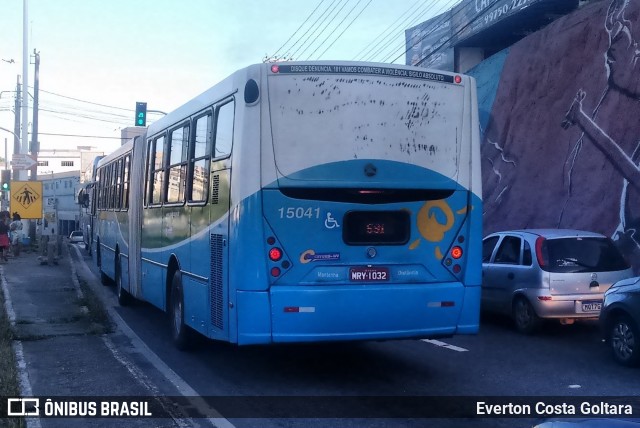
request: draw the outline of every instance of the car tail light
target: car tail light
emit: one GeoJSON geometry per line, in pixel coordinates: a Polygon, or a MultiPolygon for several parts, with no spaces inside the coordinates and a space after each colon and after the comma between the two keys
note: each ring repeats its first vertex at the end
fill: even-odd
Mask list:
{"type": "Polygon", "coordinates": [[[539,266],[543,267],[547,265],[547,262],[544,256],[543,249],[543,245],[545,241],[545,238],[540,236],[536,239],[535,246],[536,257],[538,262],[539,266]]]}

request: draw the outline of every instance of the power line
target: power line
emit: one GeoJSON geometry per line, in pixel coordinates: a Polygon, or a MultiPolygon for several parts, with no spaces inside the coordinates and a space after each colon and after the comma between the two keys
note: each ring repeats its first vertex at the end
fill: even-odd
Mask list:
{"type": "MultiPolygon", "coordinates": [[[[319,25],[318,22],[326,15],[329,10],[338,0],[332,0],[331,4],[326,7],[322,13],[305,33],[301,36],[298,39],[294,44],[288,51],[289,52],[302,40],[302,44],[297,50],[292,53],[285,54],[288,58],[293,58],[297,53],[307,42],[311,36],[308,36],[307,35],[310,31],[316,27],[317,23],[319,27],[327,19],[325,18],[319,25]],[[307,36],[303,41],[302,38],[306,36],[307,36]]],[[[336,8],[334,8],[330,10],[332,11],[336,8]]],[[[312,36],[316,30],[311,34],[312,36]]],[[[343,0],[339,0],[340,2],[343,0]]]]}
{"type": "MultiPolygon", "coordinates": [[[[442,14],[446,11],[451,9],[459,0],[451,0],[442,6],[436,11],[434,15],[436,17],[442,14]]],[[[388,61],[394,54],[396,52],[405,48],[406,43],[403,39],[397,47],[391,49],[388,53],[382,60],[383,62],[388,61]]],[[[410,28],[416,25],[421,19],[424,15],[432,9],[435,4],[433,1],[428,8],[423,11],[418,18],[411,21],[411,22],[406,26],[410,28]]],[[[433,27],[421,40],[427,37],[426,36],[430,35],[438,28],[439,24],[444,22],[447,18],[446,16],[442,16],[441,20],[440,20],[438,25],[434,25],[433,27]]],[[[389,42],[385,47],[389,46],[389,42]]],[[[394,61],[398,59],[394,59],[394,61]]]]}
{"type": "Polygon", "coordinates": [[[115,139],[119,140],[122,138],[120,137],[96,136],[88,135],[68,134],[50,133],[46,133],[40,132],[37,134],[41,135],[54,136],[72,137],[87,138],[109,139],[115,139]]]}
{"type": "Polygon", "coordinates": [[[52,110],[47,109],[43,108],[39,108],[39,111],[44,112],[62,114],[66,114],[71,115],[78,118],[82,118],[91,120],[103,122],[115,124],[121,124],[124,122],[120,121],[115,121],[111,120],[103,119],[97,117],[84,114],[74,113],[70,113],[52,110]]]}
{"type": "MultiPolygon", "coordinates": [[[[354,18],[346,27],[334,40],[320,55],[319,58],[321,58],[335,43],[344,33],[352,25],[370,4],[373,0],[369,0],[369,1],[360,11],[354,18]]],[[[360,0],[358,2],[359,5],[360,1],[360,0]]]]}
{"type": "Polygon", "coordinates": [[[362,59],[378,46],[382,41],[386,40],[389,34],[393,34],[397,28],[396,24],[402,19],[409,13],[415,13],[415,10],[412,11],[417,4],[417,11],[421,6],[422,0],[418,0],[404,12],[391,24],[377,36],[367,45],[355,56],[355,60],[362,59]]]}
{"type": "MultiPolygon", "coordinates": [[[[317,38],[319,38],[329,27],[332,23],[340,14],[347,4],[348,4],[349,0],[345,0],[345,1],[340,8],[318,35],[317,38]]],[[[331,32],[316,48],[309,56],[307,59],[308,61],[312,55],[331,37],[331,32]]],[[[305,52],[310,47],[314,43],[310,43],[305,52]]],[[[337,29],[344,19],[335,27],[337,29]]],[[[350,11],[345,18],[349,15],[350,11]]],[[[302,55],[304,52],[303,52],[299,55],[302,55]]],[[[358,0],[359,4],[360,0],[358,0]]]]}
{"type": "Polygon", "coordinates": [[[287,40],[283,44],[274,54],[269,57],[270,58],[277,58],[277,55],[284,47],[300,30],[307,22],[325,0],[321,0],[318,4],[314,9],[307,17],[304,21],[287,40]]]}
{"type": "MultiPolygon", "coordinates": [[[[434,54],[447,45],[459,35],[463,31],[472,24],[483,16],[483,14],[479,13],[465,25],[458,30],[455,34],[451,35],[448,39],[443,42],[436,48],[419,60],[415,65],[418,66],[422,64],[425,60],[434,54]]],[[[496,4],[500,0],[495,0],[484,10],[487,11],[496,4]]],[[[461,7],[457,13],[461,12],[463,8],[461,7]]]]}
{"type": "MultiPolygon", "coordinates": [[[[405,45],[406,41],[402,43],[407,47],[405,48],[397,48],[390,52],[390,54],[384,60],[388,60],[393,53],[399,49],[403,49],[400,54],[391,61],[394,62],[401,58],[404,54],[405,55],[412,49],[432,34],[444,23],[448,20],[452,20],[454,16],[462,12],[465,7],[461,7],[459,10],[452,14],[442,13],[443,8],[440,9],[440,14],[432,19],[438,20],[432,24],[428,32],[426,32],[418,39],[414,43],[409,46],[405,45]]],[[[453,3],[458,0],[452,0],[444,7],[447,7],[453,3]]],[[[451,41],[452,37],[448,38],[443,44],[443,45],[451,41]]],[[[448,11],[452,10],[455,4],[449,7],[448,11]]],[[[433,52],[432,50],[428,55],[433,52]]],[[[459,0],[458,3],[462,3],[459,0]]],[[[496,3],[492,3],[492,5],[496,3]]]]}
{"type": "Polygon", "coordinates": [[[39,91],[64,98],[70,99],[76,101],[85,103],[99,106],[104,107],[116,109],[123,110],[131,112],[135,112],[135,110],[133,109],[128,109],[120,107],[112,106],[107,105],[93,102],[76,98],[56,93],[44,90],[41,88],[39,88],[39,91]]]}

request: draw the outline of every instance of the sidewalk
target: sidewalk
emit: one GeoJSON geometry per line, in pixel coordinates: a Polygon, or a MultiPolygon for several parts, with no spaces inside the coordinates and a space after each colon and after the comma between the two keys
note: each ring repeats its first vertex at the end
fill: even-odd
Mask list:
{"type": "MultiPolygon", "coordinates": [[[[143,359],[134,349],[127,337],[99,310],[90,311],[92,297],[83,293],[78,280],[78,265],[83,263],[65,241],[61,258],[53,265],[40,264],[37,253],[23,251],[20,255],[0,264],[0,277],[5,295],[7,311],[15,332],[14,350],[20,366],[23,359],[25,367],[19,367],[22,396],[36,397],[102,397],[108,396],[143,397],[180,394],[165,385],[160,388],[154,385],[168,382],[158,373],[146,373],[155,369],[146,361],[134,361],[143,359]],[[138,368],[145,367],[145,372],[138,368]]],[[[193,426],[192,420],[145,418],[90,418],[28,418],[27,427],[147,427],[193,426]]],[[[85,277],[83,283],[92,280],[85,277]]]]}

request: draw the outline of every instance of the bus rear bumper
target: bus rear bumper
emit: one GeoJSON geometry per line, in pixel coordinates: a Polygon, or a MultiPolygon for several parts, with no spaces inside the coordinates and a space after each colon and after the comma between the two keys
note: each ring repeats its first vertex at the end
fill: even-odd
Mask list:
{"type": "Polygon", "coordinates": [[[402,339],[407,338],[431,338],[449,336],[455,334],[474,334],[478,332],[479,322],[480,286],[466,287],[459,283],[451,283],[340,286],[274,286],[269,293],[238,292],[238,308],[242,308],[242,301],[251,302],[253,317],[246,311],[250,308],[245,307],[239,313],[248,314],[238,318],[238,344],[278,342],[283,343],[299,342],[402,339]]]}

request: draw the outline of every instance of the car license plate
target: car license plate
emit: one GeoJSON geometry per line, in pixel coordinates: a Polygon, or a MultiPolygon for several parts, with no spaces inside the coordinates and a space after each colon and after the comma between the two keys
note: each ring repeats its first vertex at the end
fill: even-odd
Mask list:
{"type": "Polygon", "coordinates": [[[355,267],[350,269],[349,273],[350,272],[349,276],[351,281],[358,282],[382,282],[390,280],[389,272],[388,268],[384,267],[355,267]]]}
{"type": "Polygon", "coordinates": [[[587,301],[582,303],[582,311],[585,312],[595,312],[600,311],[602,306],[602,302],[600,301],[587,301]]]}

